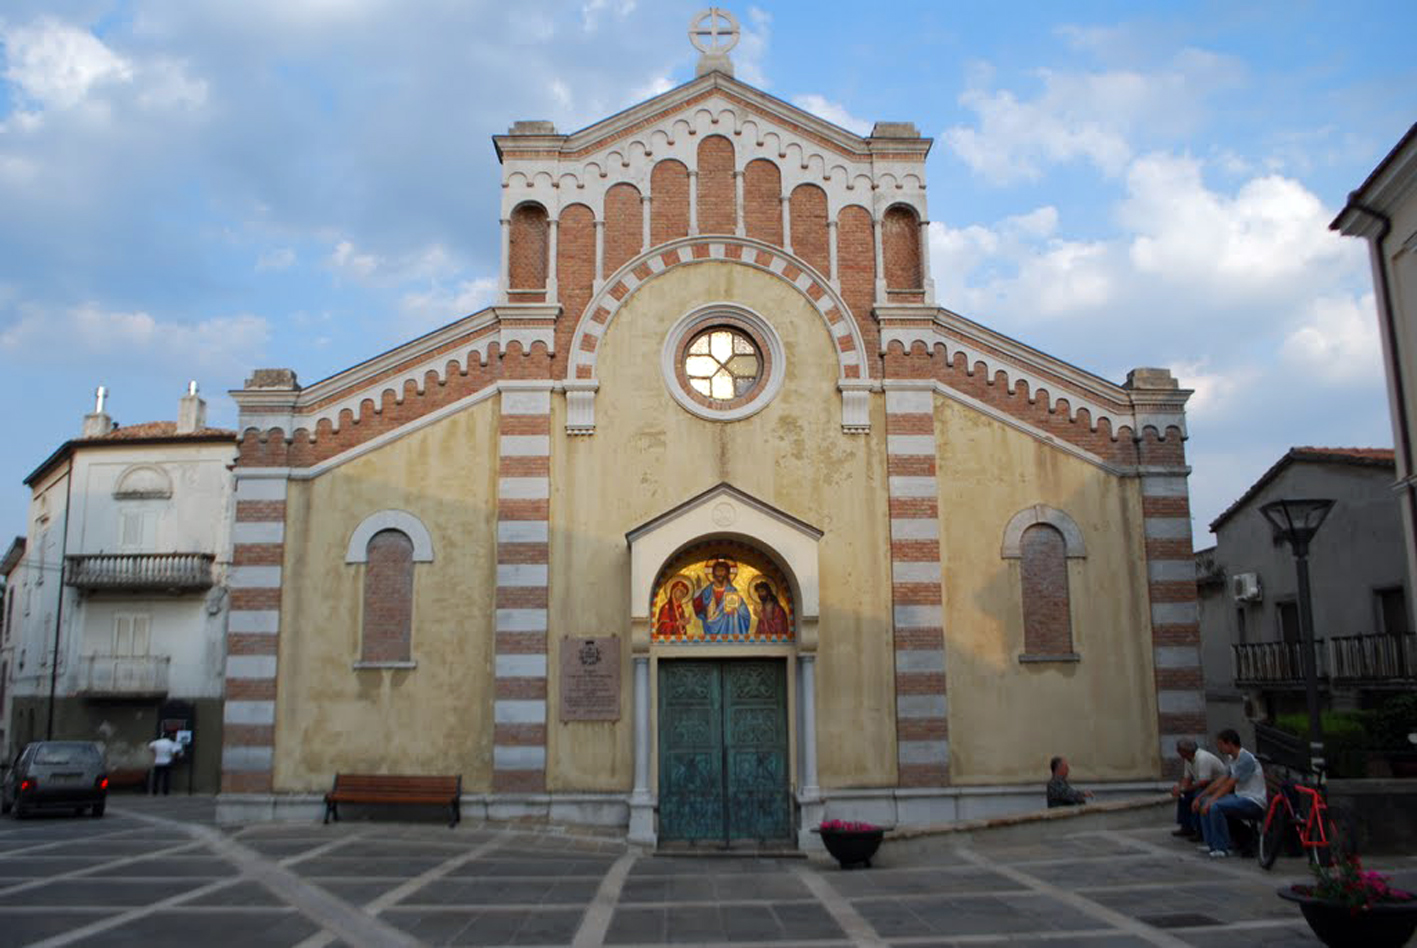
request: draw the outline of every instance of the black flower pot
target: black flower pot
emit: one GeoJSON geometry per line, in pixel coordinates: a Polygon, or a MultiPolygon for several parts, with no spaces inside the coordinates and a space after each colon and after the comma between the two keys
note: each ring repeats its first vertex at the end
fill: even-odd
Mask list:
{"type": "Polygon", "coordinates": [[[872,858],[877,851],[882,841],[884,830],[878,829],[865,831],[820,829],[820,835],[827,850],[838,862],[842,869],[861,867],[870,868],[872,858]]]}
{"type": "Polygon", "coordinates": [[[1305,918],[1316,937],[1330,948],[1400,948],[1408,942],[1417,926],[1417,901],[1380,903],[1356,912],[1337,902],[1316,898],[1292,887],[1284,887],[1277,891],[1281,898],[1298,903],[1305,918]]]}

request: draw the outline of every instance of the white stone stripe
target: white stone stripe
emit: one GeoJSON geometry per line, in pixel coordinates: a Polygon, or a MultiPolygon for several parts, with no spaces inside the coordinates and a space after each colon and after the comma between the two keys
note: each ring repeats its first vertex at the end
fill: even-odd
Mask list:
{"type": "Polygon", "coordinates": [[[943,626],[942,615],[942,606],[938,604],[910,604],[894,606],[893,611],[894,624],[896,628],[939,628],[943,626]]]}
{"type": "Polygon", "coordinates": [[[897,695],[897,717],[908,719],[943,718],[947,716],[947,703],[946,696],[942,694],[924,694],[920,695],[897,695]]]}
{"type": "Polygon", "coordinates": [[[502,654],[495,657],[495,674],[497,678],[545,678],[547,674],[547,657],[543,654],[502,654]]]}
{"type": "Polygon", "coordinates": [[[249,725],[267,725],[275,723],[275,702],[271,700],[228,700],[224,702],[223,719],[226,724],[249,725]]]}
{"type": "Polygon", "coordinates": [[[520,390],[503,390],[501,394],[501,414],[506,415],[545,415],[550,413],[551,401],[551,394],[549,390],[542,391],[520,390]]]}
{"type": "Polygon", "coordinates": [[[923,517],[921,518],[909,518],[891,519],[890,524],[891,536],[892,540],[938,540],[940,536],[938,517],[923,517]]]}
{"type": "Polygon", "coordinates": [[[1186,518],[1165,518],[1147,517],[1144,521],[1145,537],[1155,539],[1176,539],[1189,538],[1192,534],[1192,530],[1190,520],[1186,518]]]}
{"type": "Polygon", "coordinates": [[[934,393],[927,389],[887,389],[885,395],[887,415],[894,414],[910,414],[933,413],[934,409],[934,393]]]}
{"type": "Polygon", "coordinates": [[[938,496],[938,488],[937,479],[932,476],[890,476],[888,480],[888,486],[889,496],[895,498],[934,498],[938,496]]]}
{"type": "Polygon", "coordinates": [[[497,586],[502,587],[539,587],[546,586],[548,582],[548,566],[535,564],[498,564],[497,569],[497,586]]]}
{"type": "Polygon", "coordinates": [[[236,483],[236,500],[241,501],[281,501],[286,499],[288,482],[286,479],[261,478],[257,479],[245,479],[238,476],[236,483]]]}
{"type": "Polygon", "coordinates": [[[501,455],[505,457],[527,457],[550,456],[550,437],[543,435],[501,435],[499,441],[501,455]]]}
{"type": "Polygon", "coordinates": [[[533,770],[545,770],[546,752],[543,746],[498,746],[493,747],[493,759],[494,769],[502,771],[533,770]]]}
{"type": "Polygon", "coordinates": [[[549,477],[507,477],[499,478],[498,487],[500,497],[504,499],[517,500],[533,500],[548,499],[550,494],[549,487],[549,477]]]}
{"type": "Polygon", "coordinates": [[[919,562],[897,560],[892,562],[892,580],[896,583],[940,583],[942,579],[941,567],[938,561],[919,562]]]}
{"type": "Polygon", "coordinates": [[[537,699],[499,699],[494,702],[494,722],[498,724],[544,724],[546,720],[546,701],[537,699]]]}
{"type": "Polygon", "coordinates": [[[1170,582],[1193,581],[1195,577],[1195,564],[1192,558],[1182,560],[1153,560],[1148,562],[1148,579],[1155,582],[1170,582]]]}
{"type": "Polygon", "coordinates": [[[235,589],[280,588],[281,584],[281,566],[259,566],[244,565],[230,567],[229,582],[230,587],[235,589]]]}
{"type": "Polygon", "coordinates": [[[273,748],[268,746],[227,746],[222,748],[222,770],[229,772],[262,772],[271,770],[273,765],[273,748]]]}
{"type": "Polygon", "coordinates": [[[949,744],[946,740],[924,741],[905,740],[898,743],[898,763],[903,764],[928,764],[947,763],[949,758],[949,744]]]}
{"type": "Polygon", "coordinates": [[[1200,713],[1204,712],[1205,706],[1204,698],[1201,692],[1193,690],[1159,690],[1157,695],[1159,712],[1171,714],[1200,713]]]}
{"type": "Polygon", "coordinates": [[[234,610],[229,613],[228,626],[228,631],[234,633],[261,634],[277,634],[279,630],[279,610],[234,610]]]}
{"type": "Polygon", "coordinates": [[[849,351],[838,351],[838,360],[841,365],[860,365],[859,352],[854,349],[849,351]]]}
{"type": "Polygon", "coordinates": [[[1153,625],[1178,625],[1197,624],[1199,620],[1197,603],[1193,602],[1180,602],[1176,603],[1153,603],[1151,610],[1153,625]]]}
{"type": "Polygon", "coordinates": [[[1154,663],[1156,668],[1171,669],[1198,669],[1201,665],[1199,648],[1192,646],[1157,646],[1154,650],[1154,663]]]}
{"type": "Polygon", "coordinates": [[[887,455],[924,456],[936,456],[936,439],[930,435],[887,435],[887,455]]]}
{"type": "Polygon", "coordinates": [[[895,668],[898,673],[939,673],[945,671],[945,658],[943,650],[896,650],[895,655],[895,668]]]}
{"type": "Polygon", "coordinates": [[[275,679],[277,672],[277,657],[273,655],[233,655],[227,657],[226,668],[226,679],[275,679]]]}
{"type": "Polygon", "coordinates": [[[497,543],[544,543],[549,541],[549,523],[544,520],[532,520],[530,521],[498,521],[497,530],[497,543]]]}
{"type": "Polygon", "coordinates": [[[495,632],[543,632],[548,630],[548,610],[536,608],[508,608],[496,610],[496,621],[495,632]]]}
{"type": "Polygon", "coordinates": [[[1184,497],[1188,495],[1187,478],[1180,476],[1143,476],[1141,480],[1141,488],[1143,496],[1156,497],[1184,497]]]}
{"type": "Polygon", "coordinates": [[[232,539],[233,545],[252,544],[275,544],[282,543],[284,538],[284,521],[239,521],[233,524],[232,539]]]}

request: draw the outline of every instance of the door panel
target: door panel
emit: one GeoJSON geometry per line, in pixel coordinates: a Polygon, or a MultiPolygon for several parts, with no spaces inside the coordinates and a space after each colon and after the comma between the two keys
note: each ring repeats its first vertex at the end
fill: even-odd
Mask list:
{"type": "Polygon", "coordinates": [[[660,838],[666,840],[783,840],[791,838],[791,802],[789,792],[785,662],[781,661],[668,661],[660,663],[659,733],[660,737],[660,838]]]}

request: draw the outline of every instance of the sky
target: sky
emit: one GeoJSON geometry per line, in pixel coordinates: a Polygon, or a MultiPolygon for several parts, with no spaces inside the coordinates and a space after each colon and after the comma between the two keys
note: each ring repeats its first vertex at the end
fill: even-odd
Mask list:
{"type": "MultiPolygon", "coordinates": [[[[100,383],[119,424],[174,418],[189,378],[201,383],[212,425],[235,427],[236,408],[226,393],[258,367],[292,367],[307,385],[492,303],[498,258],[499,173],[490,137],[519,119],[550,119],[569,132],[692,78],[697,55],[685,35],[697,3],[633,0],[242,0],[8,0],[0,9],[0,398],[8,437],[0,463],[0,540],[26,532],[26,475],[78,429],[100,383]]],[[[1417,118],[1417,4],[1389,3],[842,3],[819,0],[734,6],[744,32],[733,56],[738,78],[861,134],[876,120],[911,121],[935,141],[928,162],[931,267],[939,304],[1116,383],[1134,366],[1168,366],[1186,387],[1195,545],[1213,544],[1207,525],[1291,446],[1392,446],[1367,245],[1327,230],[1344,201],[1417,118]]]]}

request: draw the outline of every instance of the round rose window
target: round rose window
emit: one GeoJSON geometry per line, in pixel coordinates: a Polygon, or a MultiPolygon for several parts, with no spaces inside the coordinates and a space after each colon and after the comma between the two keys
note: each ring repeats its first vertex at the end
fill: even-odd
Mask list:
{"type": "Polygon", "coordinates": [[[757,346],[749,336],[741,331],[730,327],[718,326],[703,332],[693,339],[685,351],[684,371],[690,386],[698,393],[714,401],[725,402],[734,400],[750,393],[761,377],[762,361],[757,346]]]}

